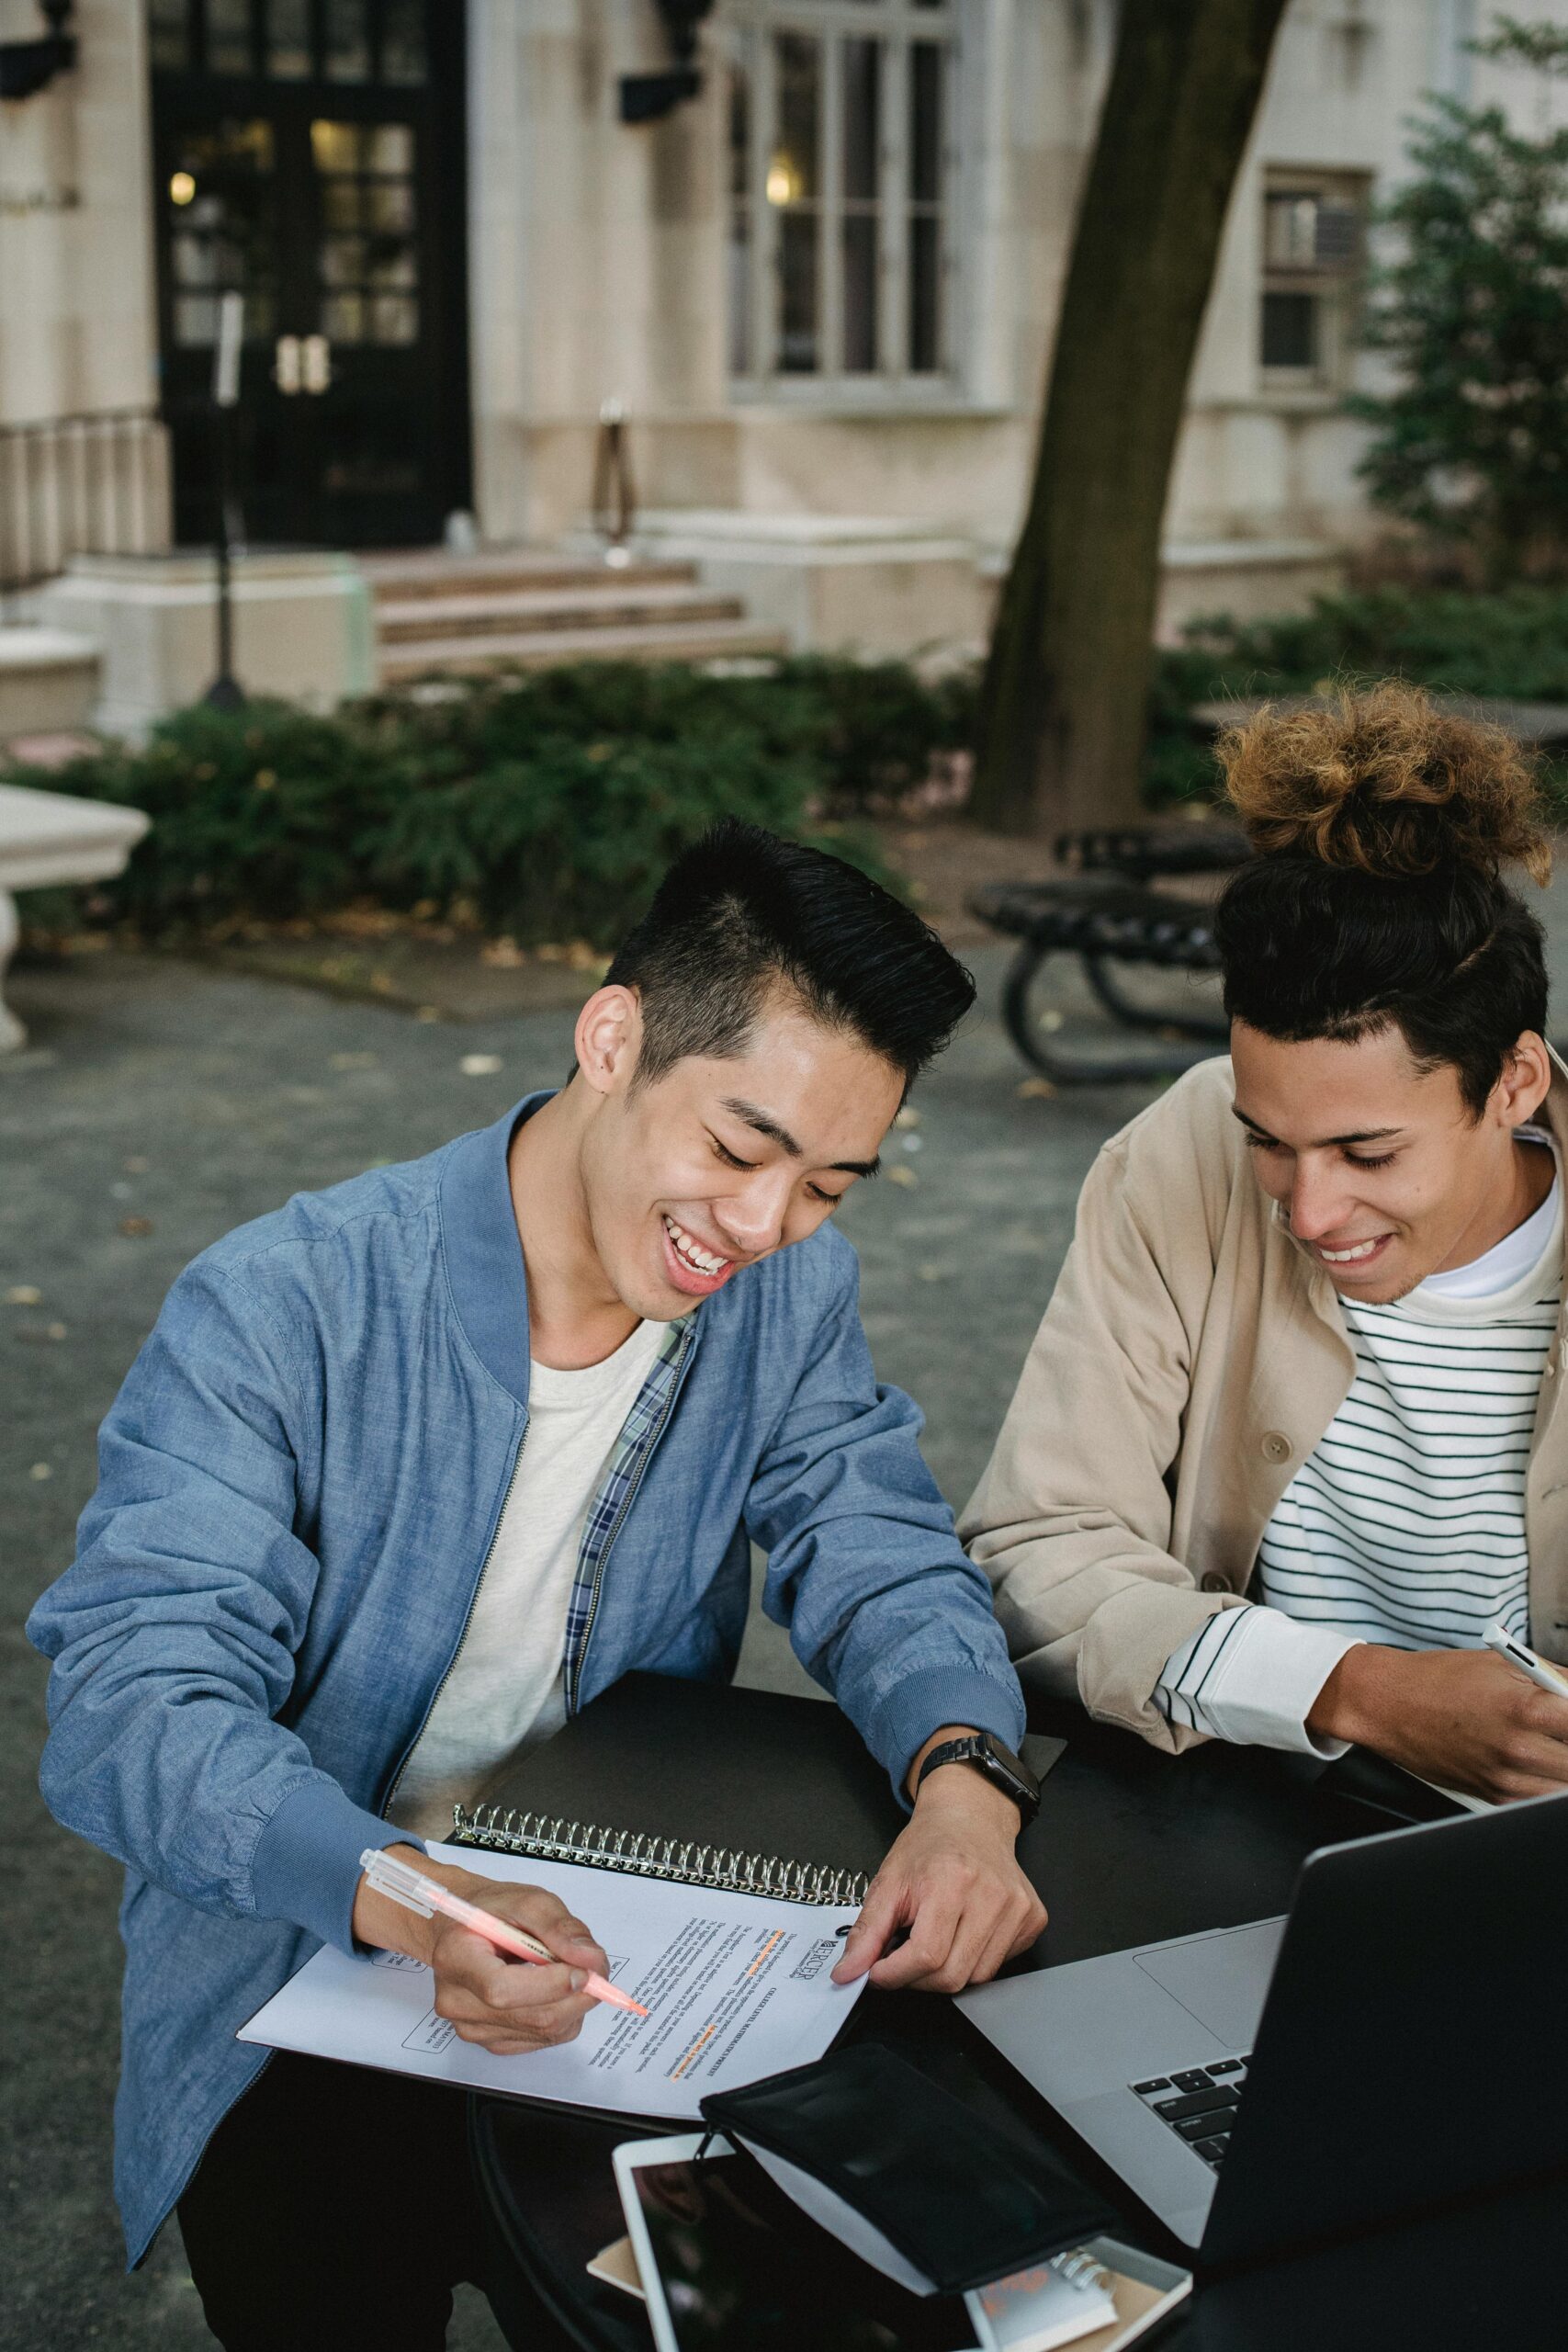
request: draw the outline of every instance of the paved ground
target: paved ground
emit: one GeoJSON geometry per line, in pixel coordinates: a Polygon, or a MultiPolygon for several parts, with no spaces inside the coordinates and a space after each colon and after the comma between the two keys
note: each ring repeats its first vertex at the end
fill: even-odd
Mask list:
{"type": "MultiPolygon", "coordinates": [[[[70,1559],[73,1521],[94,1482],[94,1432],[174,1276],[190,1255],[299,1187],[324,1186],[378,1160],[419,1154],[562,1072],[570,1054],[569,1008],[423,1023],[404,1011],[172,961],[110,953],[14,975],[10,995],[33,1032],[29,1049],[0,1061],[0,1537],[6,1706],[0,1734],[0,1820],[24,1966],[12,1964],[1,2109],[10,2254],[0,2311],[0,2346],[189,2351],[209,2342],[174,2230],[135,2279],[124,2280],[109,2192],[108,2132],[117,2041],[116,1869],[54,1826],[35,1792],[45,1674],[19,1631],[31,1599],[70,1559]],[[474,1056],[494,1057],[498,1069],[465,1072],[474,1056]]],[[[1002,952],[974,953],[983,1003],[918,1099],[919,1124],[896,1138],[891,1178],[852,1194],[843,1219],[863,1257],[864,1315],[882,1375],[911,1389],[926,1407],[931,1467],[956,1505],[978,1473],[1066,1245],[1077,1189],[1100,1139],[1149,1097],[1149,1089],[1106,1088],[1048,1098],[1019,1091],[1021,1072],[993,1015],[1002,952]]],[[[774,1629],[757,1624],[743,1666],[751,1679],[788,1684],[798,1673],[774,1629]]],[[[451,2334],[455,2352],[495,2352],[501,2341],[479,2298],[465,2298],[451,2334]]],[[[1568,971],[1568,907],[1548,908],[1559,1001],[1568,971]]],[[[1078,992],[1064,984],[1059,1001],[1075,1016],[1078,992]]]]}
{"type": "MultiPolygon", "coordinates": [[[[508,1099],[559,1075],[570,1056],[567,1010],[448,1025],[245,976],[111,953],[14,975],[10,995],[33,1033],[30,1048],[0,1064],[0,1572],[4,1578],[6,1701],[0,1818],[28,1958],[8,2000],[11,2052],[1,2094],[11,2255],[0,2316],[0,2345],[29,2347],[101,2344],[180,2352],[209,2342],[174,2230],[134,2279],[124,2281],[109,2193],[108,2132],[117,2040],[116,1869],[54,1826],[35,1793],[45,1674],[18,1630],[31,1599],[70,1560],[74,1520],[94,1482],[94,1432],[175,1274],[191,1255],[234,1224],[381,1159],[409,1157],[493,1115],[508,1099]],[[494,1055],[496,1071],[465,1075],[464,1057],[494,1055]]],[[[960,1501],[981,1464],[1064,1248],[1077,1184],[1100,1140],[1145,1096],[1122,1088],[1046,1100],[1019,1096],[1021,1071],[987,1008],[976,1016],[919,1099],[920,1124],[898,1136],[891,1181],[858,1191],[844,1216],[864,1261],[864,1311],[882,1374],[919,1394],[930,1415],[929,1456],[950,1498],[960,1501]]],[[[451,2339],[464,2352],[489,2352],[500,2340],[476,2297],[465,2302],[451,2339]]],[[[793,1664],[766,1628],[747,1658],[757,1679],[787,1679],[793,1664]]],[[[1001,958],[989,949],[976,957],[991,1003],[1001,958]]]]}

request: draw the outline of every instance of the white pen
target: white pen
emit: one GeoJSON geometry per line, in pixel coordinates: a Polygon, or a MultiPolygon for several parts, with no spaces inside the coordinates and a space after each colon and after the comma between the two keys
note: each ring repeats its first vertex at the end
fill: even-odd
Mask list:
{"type": "MultiPolygon", "coordinates": [[[[359,1860],[367,1883],[383,1894],[425,1918],[440,1913],[511,1955],[538,1964],[566,1965],[539,1939],[520,1928],[456,1895],[442,1884],[382,1849],[365,1849],[359,1860]]],[[[649,2014],[646,2007],[595,1971],[584,1975],[583,1989],[595,1999],[645,2018],[649,2014]]]]}
{"type": "Polygon", "coordinates": [[[1501,1623],[1493,1623],[1482,1635],[1484,1645],[1517,1667],[1539,1686],[1559,1696],[1568,1697],[1568,1673],[1540,1657],[1526,1645],[1512,1635],[1501,1623]]]}

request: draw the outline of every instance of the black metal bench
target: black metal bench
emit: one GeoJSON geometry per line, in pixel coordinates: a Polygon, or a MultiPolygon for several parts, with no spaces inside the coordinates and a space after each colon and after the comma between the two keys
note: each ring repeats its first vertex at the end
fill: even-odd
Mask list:
{"type": "Polygon", "coordinates": [[[1219,826],[1182,825],[1096,830],[1057,837],[1054,852],[1070,873],[1053,882],[989,884],[970,900],[973,912],[1021,944],[1004,983],[1002,1012],[1010,1035],[1023,1057],[1055,1084],[1142,1080],[1176,1074],[1226,1042],[1227,1025],[1218,1014],[1150,1008],[1130,1000],[1116,979],[1117,967],[1137,965],[1204,975],[1219,969],[1207,909],[1200,903],[1146,887],[1154,876],[1221,872],[1241,865],[1251,852],[1239,830],[1219,826]],[[1125,1027],[1159,1033],[1162,1043],[1141,1053],[1094,1053],[1050,1043],[1061,1015],[1035,1002],[1036,984],[1048,959],[1058,953],[1077,954],[1097,1000],[1125,1027]]]}
{"type": "Polygon", "coordinates": [[[1253,854],[1244,831],[1237,826],[1203,820],[1128,827],[1099,828],[1057,834],[1052,845],[1056,860],[1072,874],[1111,873],[1138,883],[1160,876],[1198,875],[1234,870],[1253,854]]]}

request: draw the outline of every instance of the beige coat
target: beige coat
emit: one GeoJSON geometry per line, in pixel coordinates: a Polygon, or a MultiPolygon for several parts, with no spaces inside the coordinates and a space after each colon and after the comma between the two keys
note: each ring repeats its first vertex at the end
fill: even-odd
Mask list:
{"type": "MultiPolygon", "coordinates": [[[[1200,1064],[1104,1147],[1082,1190],[1074,1240],[985,1475],[960,1521],[960,1533],[992,1582],[997,1611],[1025,1685],[1081,1700],[1093,1716],[1129,1727],[1161,1747],[1184,1747],[1201,1735],[1169,1725],[1151,1697],[1166,1660],[1215,1611],[1239,1605],[1251,1578],[1261,1535],[1287,1486],[1318,1442],[1348,1390],[1355,1361],[1331,1281],[1296,1242],[1258,1182],[1232,1109],[1232,1066],[1223,1057],[1200,1064]]],[[[1568,1663],[1568,1419],[1558,1409],[1564,1325],[1561,1315],[1539,1401],[1527,1487],[1532,1639],[1546,1657],[1568,1663]]],[[[1558,1062],[1542,1119],[1568,1152],[1568,1071],[1558,1062]]]]}

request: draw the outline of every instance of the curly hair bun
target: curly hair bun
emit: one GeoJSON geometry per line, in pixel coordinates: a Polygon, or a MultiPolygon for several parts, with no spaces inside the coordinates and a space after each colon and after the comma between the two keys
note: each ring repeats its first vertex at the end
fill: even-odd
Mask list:
{"type": "Polygon", "coordinates": [[[1418,878],[1458,865],[1495,877],[1505,862],[1517,861],[1541,885],[1551,876],[1551,853],[1530,758],[1505,730],[1445,707],[1418,687],[1390,681],[1365,692],[1341,691],[1332,707],[1264,708],[1225,733],[1217,746],[1228,795],[1255,849],[1260,854],[1290,854],[1387,878],[1418,878]]]}

